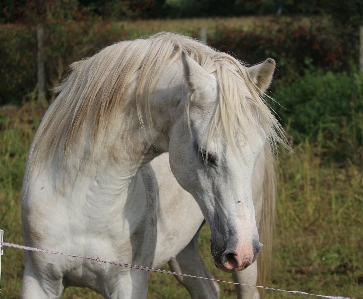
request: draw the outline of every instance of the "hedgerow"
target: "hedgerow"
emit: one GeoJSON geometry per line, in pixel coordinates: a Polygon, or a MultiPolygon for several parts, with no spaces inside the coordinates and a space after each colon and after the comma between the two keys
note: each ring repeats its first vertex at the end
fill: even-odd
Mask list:
{"type": "MultiPolygon", "coordinates": [[[[208,44],[217,49],[230,53],[239,59],[253,64],[264,60],[268,57],[274,58],[279,66],[274,79],[292,82],[297,80],[308,71],[320,69],[337,72],[354,70],[358,54],[358,43],[353,40],[348,41],[347,38],[354,39],[358,37],[353,34],[343,33],[344,28],[338,29],[327,18],[319,20],[315,18],[306,22],[297,22],[290,18],[271,18],[269,23],[256,21],[254,25],[248,29],[236,28],[218,24],[213,33],[208,35],[208,44]]],[[[134,33],[128,30],[124,26],[97,18],[74,20],[61,20],[52,18],[45,23],[45,34],[44,47],[46,55],[46,70],[47,86],[49,90],[59,83],[67,72],[67,66],[73,62],[94,54],[104,47],[118,41],[134,38],[134,33]]],[[[18,104],[25,100],[25,96],[37,88],[37,66],[36,28],[32,26],[8,24],[0,26],[0,101],[1,106],[9,103],[18,104]]],[[[194,28],[192,35],[197,38],[198,29],[194,28]]],[[[48,101],[54,95],[48,93],[48,101]]]]}

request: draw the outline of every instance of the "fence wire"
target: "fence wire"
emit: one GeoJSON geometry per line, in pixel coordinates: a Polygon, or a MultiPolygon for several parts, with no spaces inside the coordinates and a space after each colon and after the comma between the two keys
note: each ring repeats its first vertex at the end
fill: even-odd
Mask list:
{"type": "MultiPolygon", "coordinates": [[[[301,291],[287,290],[282,289],[263,286],[257,286],[235,282],[228,281],[220,279],[210,278],[175,272],[166,270],[143,266],[120,262],[103,260],[98,257],[90,257],[82,256],[54,251],[32,247],[16,244],[4,242],[2,238],[3,232],[4,231],[0,230],[0,251],[2,255],[2,247],[6,247],[13,248],[30,251],[64,256],[89,260],[94,261],[100,264],[100,266],[104,266],[104,264],[108,264],[118,266],[149,272],[153,272],[176,276],[179,276],[196,279],[200,279],[212,281],[219,283],[223,283],[235,285],[239,285],[248,287],[261,289],[270,291],[274,291],[293,294],[296,295],[302,295],[311,296],[330,299],[356,299],[351,297],[331,296],[316,294],[309,293],[301,291]]],[[[1,293],[1,254],[0,256],[0,295],[1,293]]]]}

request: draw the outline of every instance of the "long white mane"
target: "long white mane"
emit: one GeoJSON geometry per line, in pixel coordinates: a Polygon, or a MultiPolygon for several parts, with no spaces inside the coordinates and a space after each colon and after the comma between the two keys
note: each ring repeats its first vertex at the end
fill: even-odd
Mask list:
{"type": "Polygon", "coordinates": [[[224,132],[227,142],[234,143],[236,133],[239,132],[248,138],[248,129],[241,124],[258,121],[267,138],[272,151],[277,143],[285,143],[285,135],[277,120],[265,103],[259,92],[249,77],[247,70],[239,61],[227,54],[219,52],[195,40],[181,35],[166,33],[160,33],[148,38],[120,42],[104,49],[92,57],[75,63],[71,65],[72,72],[60,87],[55,90],[61,92],[45,116],[33,142],[29,156],[27,175],[43,160],[51,160],[56,156],[60,168],[68,153],[76,147],[80,163],[84,156],[98,154],[93,152],[95,144],[106,139],[110,120],[117,118],[117,114],[134,106],[140,120],[140,126],[145,121],[148,125],[153,121],[149,119],[144,120],[142,115],[151,115],[146,111],[140,111],[141,106],[146,107],[150,110],[148,95],[157,87],[157,78],[174,63],[181,58],[181,51],[185,51],[189,55],[209,73],[215,73],[218,81],[220,94],[220,101],[213,120],[210,131],[210,139],[218,132],[224,132]],[[253,98],[247,98],[245,94],[250,94],[253,98]],[[132,89],[136,81],[138,86],[132,89]],[[142,106],[140,101],[146,101],[142,106]]]}

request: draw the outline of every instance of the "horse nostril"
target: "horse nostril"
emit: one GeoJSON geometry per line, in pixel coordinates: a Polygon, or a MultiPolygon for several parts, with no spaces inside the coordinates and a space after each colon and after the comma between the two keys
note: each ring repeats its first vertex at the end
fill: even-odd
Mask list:
{"type": "Polygon", "coordinates": [[[232,252],[233,253],[226,253],[223,257],[223,262],[224,264],[227,263],[234,268],[237,267],[238,267],[238,262],[236,256],[236,254],[232,252]]]}
{"type": "Polygon", "coordinates": [[[226,257],[227,261],[230,261],[235,260],[234,256],[235,258],[235,254],[233,253],[229,253],[225,255],[227,256],[226,257]]]}

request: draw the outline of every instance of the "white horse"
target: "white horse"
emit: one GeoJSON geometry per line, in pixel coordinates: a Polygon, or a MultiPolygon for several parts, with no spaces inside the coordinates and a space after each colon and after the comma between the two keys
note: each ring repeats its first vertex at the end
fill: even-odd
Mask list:
{"type": "MultiPolygon", "coordinates": [[[[284,134],[276,119],[259,96],[270,84],[275,65],[272,59],[249,69],[233,58],[186,37],[163,33],[144,39],[122,42],[108,47],[91,58],[72,64],[73,71],[58,89],[60,93],[45,115],[30,149],[23,187],[22,210],[24,241],[26,245],[84,256],[97,256],[102,259],[158,268],[171,259],[170,266],[183,272],[209,274],[200,261],[194,267],[191,261],[200,258],[195,248],[197,231],[204,217],[211,228],[211,252],[217,267],[230,273],[244,269],[255,261],[261,248],[257,226],[260,215],[266,170],[273,162],[271,153],[279,142],[284,143],[284,134]],[[149,162],[164,152],[169,152],[170,172],[164,156],[152,166],[149,162]],[[191,194],[180,190],[179,185],[191,194]]],[[[110,265],[101,266],[96,262],[34,252],[26,252],[21,298],[59,298],[66,286],[87,286],[107,298],[146,298],[149,273],[110,265]]],[[[200,285],[211,299],[219,295],[214,283],[194,282],[182,279],[194,299],[204,295],[194,289],[200,285]]],[[[255,282],[256,270],[254,265],[237,275],[240,281],[255,282]]],[[[257,291],[240,290],[249,298],[258,298],[257,291]]]]}

